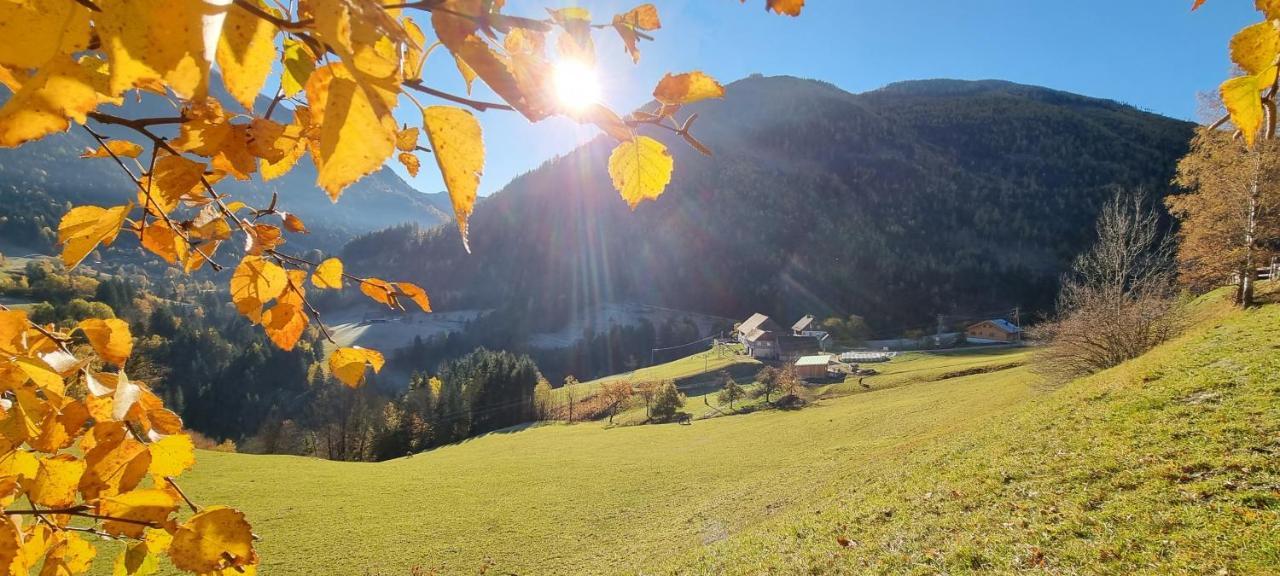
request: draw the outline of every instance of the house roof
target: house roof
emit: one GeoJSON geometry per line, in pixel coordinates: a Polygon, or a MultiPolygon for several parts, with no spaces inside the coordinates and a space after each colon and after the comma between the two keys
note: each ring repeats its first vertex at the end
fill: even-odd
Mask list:
{"type": "Polygon", "coordinates": [[[764,314],[756,313],[739,325],[738,331],[749,341],[755,341],[770,331],[777,329],[777,324],[764,314]]]}
{"type": "Polygon", "coordinates": [[[806,315],[798,321],[792,326],[793,331],[798,332],[802,332],[808,329],[812,325],[814,321],[814,317],[811,315],[806,315]]]}
{"type": "Polygon", "coordinates": [[[779,347],[781,353],[786,354],[812,355],[821,352],[821,346],[818,338],[810,336],[798,336],[787,334],[779,336],[779,347]]]}
{"type": "Polygon", "coordinates": [[[1013,334],[1022,332],[1022,329],[1010,322],[1004,319],[994,319],[990,320],[986,320],[969,326],[969,328],[973,328],[983,324],[990,324],[1002,331],[1009,334],[1013,334]]]}
{"type": "Polygon", "coordinates": [[[795,363],[796,366],[827,366],[831,361],[832,357],[828,354],[823,354],[821,355],[815,355],[800,357],[795,363]]]}

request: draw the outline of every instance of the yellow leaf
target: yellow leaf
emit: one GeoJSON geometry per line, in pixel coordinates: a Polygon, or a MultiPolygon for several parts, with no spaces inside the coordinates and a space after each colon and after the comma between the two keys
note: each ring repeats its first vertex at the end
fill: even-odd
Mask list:
{"type": "Polygon", "coordinates": [[[657,9],[653,4],[643,4],[623,14],[615,15],[612,25],[623,41],[625,49],[635,62],[639,63],[640,53],[637,46],[639,38],[637,30],[649,31],[659,29],[661,25],[657,9]]]}
{"type": "Polygon", "coordinates": [[[375,373],[379,372],[384,363],[383,355],[374,350],[357,347],[350,348],[338,348],[331,356],[329,362],[330,371],[335,377],[347,386],[353,388],[359,387],[363,383],[366,365],[372,368],[375,373]]]}
{"type": "Polygon", "coordinates": [[[58,231],[59,243],[63,245],[62,260],[66,267],[75,267],[100,244],[109,246],[115,239],[129,212],[132,208],[132,204],[106,209],[94,206],[81,206],[73,208],[64,215],[60,222],[58,231]]]}
{"type": "Polygon", "coordinates": [[[108,54],[111,64],[111,94],[117,94],[150,81],[162,80],[183,99],[201,99],[206,95],[210,63],[223,20],[219,15],[226,12],[228,5],[217,6],[202,0],[99,0],[101,11],[95,15],[95,28],[101,39],[102,49],[108,54]]]}
{"type": "Polygon", "coordinates": [[[177,208],[182,200],[199,198],[203,191],[202,176],[206,166],[202,163],[193,161],[184,157],[161,152],[155,160],[153,172],[142,179],[144,190],[139,191],[139,204],[143,205],[151,214],[158,216],[171,212],[177,208]]]}
{"type": "Polygon", "coordinates": [[[529,120],[535,122],[547,117],[557,106],[551,101],[552,95],[545,89],[546,63],[542,58],[527,55],[522,59],[505,58],[496,53],[486,41],[476,34],[477,24],[482,18],[479,0],[445,0],[440,7],[432,12],[432,24],[437,36],[442,44],[459,57],[494,91],[529,120]]]}
{"type": "Polygon", "coordinates": [[[38,471],[32,483],[28,493],[34,504],[56,508],[67,507],[74,503],[78,484],[82,475],[85,471],[85,463],[68,454],[63,454],[39,460],[38,471]]]}
{"type": "Polygon", "coordinates": [[[54,453],[71,445],[83,432],[86,424],[90,417],[89,411],[82,402],[74,399],[69,399],[67,404],[56,410],[48,411],[40,425],[40,433],[38,437],[28,439],[29,444],[34,448],[43,452],[54,453]]]}
{"type": "MultiPolygon", "coordinates": [[[[1220,89],[1220,95],[1233,123],[1243,134],[1248,145],[1252,145],[1262,127],[1264,116],[1260,93],[1264,86],[1269,86],[1271,82],[1259,83],[1259,77],[1250,75],[1233,78],[1223,83],[1220,89]]],[[[1272,67],[1269,72],[1263,71],[1274,82],[1276,68],[1272,67]]]]}
{"type": "Polygon", "coordinates": [[[420,168],[420,161],[416,156],[408,152],[400,152],[397,157],[398,161],[405,167],[411,177],[416,177],[420,168]]]}
{"type": "Polygon", "coordinates": [[[306,234],[308,232],[303,221],[295,215],[291,213],[285,213],[283,219],[283,225],[289,232],[306,234]]]}
{"type": "Polygon", "coordinates": [[[318,288],[325,289],[341,289],[342,285],[343,263],[337,258],[329,258],[319,264],[316,268],[311,279],[312,284],[318,288]]]}
{"type": "Polygon", "coordinates": [[[480,124],[470,112],[460,108],[445,106],[431,106],[423,109],[423,123],[436,160],[448,190],[464,245],[468,245],[468,220],[475,203],[480,177],[483,172],[485,153],[480,124]]]}
{"type": "Polygon", "coordinates": [[[145,249],[159,256],[170,264],[175,264],[180,261],[186,260],[188,245],[181,235],[169,228],[163,220],[156,220],[147,224],[140,234],[141,245],[145,249]]]}
{"type": "Polygon", "coordinates": [[[245,125],[229,125],[227,137],[212,159],[211,166],[216,170],[220,170],[229,173],[239,180],[248,180],[256,169],[255,159],[249,148],[249,127],[245,125]]]}
{"type": "Polygon", "coordinates": [[[77,534],[73,532],[62,532],[59,540],[47,554],[39,576],[67,576],[87,572],[96,553],[96,548],[77,534]]]}
{"type": "Polygon", "coordinates": [[[145,476],[150,464],[151,454],[145,445],[128,435],[117,422],[117,426],[108,427],[103,434],[99,434],[96,426],[94,437],[96,442],[86,454],[84,461],[87,467],[79,482],[79,489],[86,500],[123,493],[133,490],[145,476]]]}
{"type": "Polygon", "coordinates": [[[408,127],[398,132],[396,139],[396,148],[403,152],[412,152],[416,149],[420,130],[416,127],[408,127]]]}
{"type": "Polygon", "coordinates": [[[420,80],[422,68],[429,51],[424,49],[426,45],[426,38],[420,27],[410,18],[406,17],[402,23],[406,33],[411,42],[406,48],[402,61],[403,74],[406,81],[420,80]]]}
{"type": "Polygon", "coordinates": [[[310,51],[303,42],[288,37],[284,42],[283,67],[281,78],[281,85],[286,97],[292,98],[302,91],[312,73],[315,69],[315,60],[310,51]]]}
{"type": "Polygon", "coordinates": [[[267,335],[276,346],[287,352],[293,349],[308,325],[309,321],[305,311],[301,305],[280,302],[265,312],[262,317],[262,324],[267,335]]]}
{"type": "Polygon", "coordinates": [[[94,150],[85,152],[80,156],[83,158],[109,158],[113,154],[118,157],[136,158],[142,153],[143,149],[141,145],[125,140],[111,140],[104,146],[100,146],[94,150]]]}
{"type": "Polygon", "coordinates": [[[238,310],[252,321],[256,322],[260,319],[262,305],[279,296],[288,286],[287,274],[283,268],[258,256],[249,255],[244,257],[232,275],[230,286],[232,302],[238,310]]]}
{"type": "MultiPolygon", "coordinates": [[[[1280,0],[1255,0],[1254,3],[1257,10],[1262,12],[1267,20],[1274,20],[1280,18],[1280,0]]],[[[1198,0],[1196,6],[1203,2],[1203,0],[1198,0]]]]}
{"type": "Polygon", "coordinates": [[[98,356],[108,362],[118,365],[123,365],[131,353],[133,344],[130,330],[128,325],[125,321],[118,319],[103,319],[92,318],[81,321],[76,327],[85,334],[98,356]]]}
{"type": "Polygon", "coordinates": [[[89,42],[89,22],[90,14],[87,8],[75,2],[68,3],[60,0],[31,0],[23,2],[6,2],[0,3],[0,63],[18,68],[38,68],[57,55],[71,54],[85,49],[89,42]]]}
{"type": "Polygon", "coordinates": [[[655,89],[653,95],[660,102],[667,105],[680,105],[687,104],[710,98],[723,98],[725,89],[716,80],[701,72],[696,71],[677,75],[666,74],[655,89]]]}
{"type": "Polygon", "coordinates": [[[23,357],[14,359],[14,364],[28,377],[42,390],[60,395],[64,393],[65,387],[62,377],[43,362],[23,357]]]}
{"type": "Polygon", "coordinates": [[[193,466],[195,461],[193,440],[186,434],[172,434],[164,437],[150,444],[151,460],[148,472],[155,477],[178,476],[193,466]]]}
{"type": "Polygon", "coordinates": [[[280,228],[273,225],[262,223],[257,223],[247,226],[246,252],[251,255],[261,255],[265,250],[274,249],[284,242],[283,234],[280,228]]]}
{"type": "Polygon", "coordinates": [[[1249,74],[1257,74],[1276,64],[1277,57],[1280,56],[1280,34],[1273,23],[1269,21],[1265,21],[1247,27],[1238,32],[1230,41],[1230,52],[1232,61],[1238,65],[1249,74]]]}
{"type": "Polygon", "coordinates": [[[103,103],[120,103],[119,99],[110,97],[107,88],[107,78],[100,59],[85,56],[78,63],[68,55],[56,57],[23,83],[22,87],[8,99],[0,109],[0,147],[14,147],[30,140],[37,139],[54,132],[66,131],[70,127],[69,119],[84,124],[87,114],[103,103]]]}
{"type": "Polygon", "coordinates": [[[142,538],[148,525],[139,522],[149,523],[153,527],[158,527],[163,523],[177,510],[178,504],[173,495],[163,489],[139,489],[116,495],[103,497],[98,504],[98,514],[133,521],[133,522],[106,520],[101,527],[108,534],[133,538],[142,538]]]}
{"type": "MultiPolygon", "coordinates": [[[[276,26],[240,7],[234,7],[227,12],[216,52],[216,59],[222,74],[223,81],[231,95],[249,111],[253,111],[254,102],[260,92],[275,59],[275,38],[276,26]]],[[[266,13],[276,14],[275,10],[262,4],[261,0],[249,0],[266,13]]]]}
{"type": "Polygon", "coordinates": [[[454,53],[453,55],[456,66],[465,83],[467,95],[471,95],[472,87],[474,82],[477,77],[477,73],[471,67],[459,54],[454,53]]]}
{"type": "MultiPolygon", "coordinates": [[[[298,107],[294,112],[294,117],[292,122],[282,130],[276,140],[269,145],[272,149],[280,152],[279,158],[273,158],[274,153],[266,153],[258,155],[264,159],[261,168],[261,173],[264,180],[271,180],[289,172],[305,152],[308,141],[306,136],[310,130],[310,111],[305,107],[298,107]]],[[[251,124],[249,133],[252,141],[255,136],[254,125],[251,124]]]]}
{"type": "Polygon", "coordinates": [[[312,155],[318,169],[317,183],[335,202],[345,187],[380,168],[395,150],[396,124],[385,102],[370,98],[367,90],[361,87],[342,64],[335,63],[316,70],[306,84],[306,93],[313,117],[318,119],[321,128],[317,143],[312,149],[312,155]]]}
{"type": "Polygon", "coordinates": [[[181,151],[189,151],[207,157],[213,157],[222,149],[226,140],[230,136],[232,128],[227,115],[217,98],[206,98],[191,102],[183,111],[184,122],[180,125],[178,137],[171,142],[172,146],[181,151]]]}
{"type": "Polygon", "coordinates": [[[19,310],[0,310],[0,353],[7,355],[16,355],[24,351],[23,337],[28,327],[28,317],[25,311],[19,310]]]}
{"type": "Polygon", "coordinates": [[[806,0],[766,0],[766,10],[770,10],[776,13],[795,17],[800,15],[806,0]]]}
{"type": "Polygon", "coordinates": [[[664,145],[656,140],[645,136],[639,136],[631,140],[620,143],[613,151],[608,161],[608,170],[614,185],[633,210],[642,200],[655,199],[661,195],[670,181],[675,162],[664,145]]]}
{"type": "Polygon", "coordinates": [[[398,282],[394,284],[398,291],[409,298],[414,302],[425,312],[432,312],[428,296],[422,288],[414,284],[405,282],[398,282]]]}
{"type": "Polygon", "coordinates": [[[359,287],[362,292],[373,300],[386,305],[394,309],[399,307],[396,298],[396,293],[394,287],[389,283],[383,280],[376,278],[366,278],[361,282],[359,287]]]}
{"type": "Polygon", "coordinates": [[[239,566],[254,566],[257,562],[257,555],[252,546],[253,537],[250,526],[241,512],[226,507],[214,506],[205,509],[191,518],[173,533],[173,540],[169,548],[169,556],[177,568],[193,572],[207,573],[239,566]]]}

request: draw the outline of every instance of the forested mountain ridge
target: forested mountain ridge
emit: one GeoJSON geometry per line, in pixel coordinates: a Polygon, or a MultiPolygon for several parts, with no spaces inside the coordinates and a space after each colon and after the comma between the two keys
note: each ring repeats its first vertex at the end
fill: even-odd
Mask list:
{"type": "MultiPolygon", "coordinates": [[[[81,152],[97,147],[97,142],[77,125],[67,132],[53,135],[17,148],[0,150],[0,239],[25,248],[53,252],[58,221],[71,204],[118,205],[135,198],[134,186],[111,159],[80,160],[81,152]]],[[[265,208],[274,192],[280,196],[280,208],[295,214],[305,221],[311,235],[295,239],[299,247],[336,250],[355,235],[403,223],[432,226],[452,219],[452,209],[445,193],[422,194],[412,188],[386,167],[351,186],[335,206],[315,184],[316,170],[308,158],[295,169],[278,179],[264,182],[259,178],[241,182],[228,177],[219,183],[219,191],[265,208]]],[[[147,94],[136,100],[130,95],[122,107],[105,106],[102,111],[127,117],[176,116],[179,112],[158,96],[147,94]]],[[[109,127],[98,127],[109,135],[127,135],[109,127]]],[[[173,135],[162,126],[154,128],[160,135],[173,135]]],[[[287,117],[287,111],[277,110],[276,118],[287,117]]],[[[268,103],[260,97],[258,108],[265,109],[268,103]]],[[[0,103],[8,98],[8,94],[0,94],[0,103]]],[[[221,82],[215,82],[215,90],[221,90],[221,82]]]]}
{"type": "Polygon", "coordinates": [[[1109,101],[1007,82],[936,80],[899,83],[854,95],[825,83],[795,78],[754,76],[728,85],[725,99],[688,107],[700,116],[692,132],[716,153],[707,159],[666,133],[653,133],[677,155],[675,178],[663,197],[630,211],[613,190],[605,171],[609,149],[599,140],[519,177],[476,209],[471,226],[472,254],[466,255],[452,227],[424,230],[402,227],[358,237],[345,248],[345,260],[361,275],[395,272],[427,287],[437,308],[496,308],[505,312],[513,329],[554,329],[599,302],[632,301],[736,317],[758,310],[788,318],[802,314],[864,314],[878,329],[927,324],[935,313],[1020,305],[1042,311],[1051,305],[1058,277],[1092,236],[1095,212],[1115,187],[1143,188],[1158,196],[1167,192],[1177,159],[1186,151],[1193,125],[1109,101]]]}

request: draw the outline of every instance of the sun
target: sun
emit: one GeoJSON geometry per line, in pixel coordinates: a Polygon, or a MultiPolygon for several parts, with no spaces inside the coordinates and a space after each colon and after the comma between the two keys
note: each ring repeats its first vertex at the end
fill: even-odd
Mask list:
{"type": "Polygon", "coordinates": [[[553,87],[556,98],[569,112],[580,112],[599,102],[601,98],[601,87],[594,67],[576,59],[564,59],[555,64],[553,74],[553,87]]]}

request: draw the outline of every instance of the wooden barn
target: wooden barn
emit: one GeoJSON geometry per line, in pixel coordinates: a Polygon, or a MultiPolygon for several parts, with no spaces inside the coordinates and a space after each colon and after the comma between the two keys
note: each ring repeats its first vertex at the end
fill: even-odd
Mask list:
{"type": "Polygon", "coordinates": [[[965,333],[967,339],[978,341],[999,342],[1021,342],[1022,329],[1007,320],[1001,319],[991,319],[968,326],[965,333]]]}
{"type": "Polygon", "coordinates": [[[829,354],[818,354],[798,358],[794,363],[795,370],[798,377],[805,380],[814,380],[826,378],[828,375],[828,368],[835,358],[829,354]]]}

